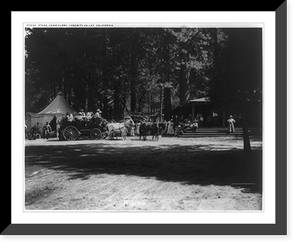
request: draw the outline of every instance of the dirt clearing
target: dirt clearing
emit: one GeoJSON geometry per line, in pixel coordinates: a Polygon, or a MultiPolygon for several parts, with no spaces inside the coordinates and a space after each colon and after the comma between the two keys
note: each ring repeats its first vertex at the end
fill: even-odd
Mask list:
{"type": "Polygon", "coordinates": [[[244,154],[242,138],[231,136],[224,137],[207,137],[191,139],[184,139],[164,137],[156,142],[151,140],[141,141],[134,137],[126,140],[80,140],[71,142],[52,140],[44,140],[26,141],[25,152],[25,210],[119,210],[124,211],[143,210],[262,210],[262,142],[258,139],[252,139],[251,144],[253,149],[250,155],[244,154]]]}

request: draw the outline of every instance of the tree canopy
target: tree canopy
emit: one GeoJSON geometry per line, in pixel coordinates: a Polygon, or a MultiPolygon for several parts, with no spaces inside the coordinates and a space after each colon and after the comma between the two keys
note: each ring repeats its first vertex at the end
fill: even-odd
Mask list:
{"type": "Polygon", "coordinates": [[[238,110],[240,103],[261,100],[262,90],[262,30],[258,28],[234,28],[230,29],[212,28],[26,28],[25,45],[25,111],[38,112],[61,91],[70,104],[77,110],[81,108],[91,111],[101,107],[104,117],[120,119],[124,111],[155,112],[161,108],[164,87],[171,87],[171,103],[173,108],[191,99],[209,95],[213,103],[217,106],[234,104],[238,110]]]}

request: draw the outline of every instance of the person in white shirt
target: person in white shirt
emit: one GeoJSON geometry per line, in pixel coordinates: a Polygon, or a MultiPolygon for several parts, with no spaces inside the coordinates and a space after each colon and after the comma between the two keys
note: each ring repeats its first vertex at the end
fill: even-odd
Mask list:
{"type": "Polygon", "coordinates": [[[234,127],[235,120],[234,120],[232,115],[230,115],[228,121],[227,119],[228,125],[228,132],[230,133],[235,132],[235,125],[234,127]]]}

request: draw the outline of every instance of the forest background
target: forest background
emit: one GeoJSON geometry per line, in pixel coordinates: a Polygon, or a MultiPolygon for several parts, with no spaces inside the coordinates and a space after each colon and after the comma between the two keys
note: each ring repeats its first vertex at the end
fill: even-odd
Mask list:
{"type": "Polygon", "coordinates": [[[103,111],[103,118],[120,120],[125,113],[132,112],[165,113],[169,116],[170,111],[192,99],[209,96],[213,109],[229,108],[237,113],[247,113],[249,102],[262,102],[262,28],[119,28],[26,28],[25,33],[25,112],[38,112],[54,99],[60,90],[67,100],[75,110],[94,111],[99,108],[103,111]]]}

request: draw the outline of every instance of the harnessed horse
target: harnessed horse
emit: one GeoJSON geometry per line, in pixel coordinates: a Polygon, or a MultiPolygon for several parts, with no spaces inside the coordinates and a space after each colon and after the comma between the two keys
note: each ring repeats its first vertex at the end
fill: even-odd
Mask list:
{"type": "Polygon", "coordinates": [[[108,136],[111,140],[112,139],[119,136],[123,138],[123,140],[125,140],[127,135],[128,130],[134,125],[133,121],[129,119],[123,122],[117,123],[109,123],[106,125],[108,132],[108,136]]]}
{"type": "Polygon", "coordinates": [[[161,135],[163,130],[164,130],[165,126],[165,124],[164,123],[152,122],[142,122],[140,126],[140,139],[143,137],[144,142],[147,138],[147,135],[151,134],[152,136],[152,140],[157,141],[159,140],[159,135],[161,135]]]}

